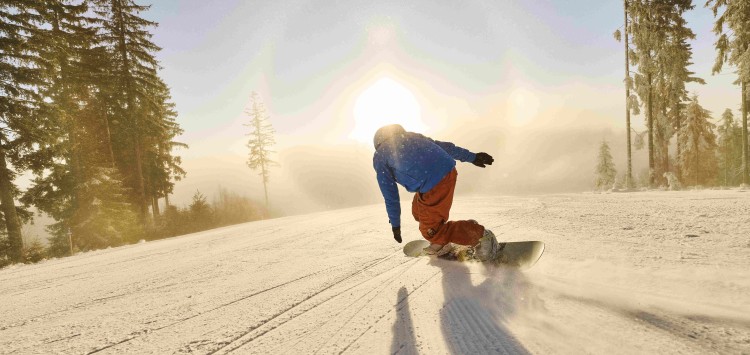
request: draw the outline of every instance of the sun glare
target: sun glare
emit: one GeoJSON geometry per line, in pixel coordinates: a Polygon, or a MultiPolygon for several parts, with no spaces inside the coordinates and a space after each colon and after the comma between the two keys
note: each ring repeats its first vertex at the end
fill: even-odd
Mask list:
{"type": "Polygon", "coordinates": [[[382,78],[363,91],[356,99],[353,110],[354,122],[354,128],[349,137],[361,142],[371,142],[375,131],[384,125],[396,123],[400,124],[408,131],[423,131],[425,127],[421,119],[421,108],[413,93],[397,82],[389,78],[382,78]]]}
{"type": "Polygon", "coordinates": [[[538,113],[540,103],[539,100],[533,92],[524,88],[518,88],[511,93],[508,102],[508,111],[507,115],[512,125],[519,126],[525,125],[532,122],[538,113]]]}

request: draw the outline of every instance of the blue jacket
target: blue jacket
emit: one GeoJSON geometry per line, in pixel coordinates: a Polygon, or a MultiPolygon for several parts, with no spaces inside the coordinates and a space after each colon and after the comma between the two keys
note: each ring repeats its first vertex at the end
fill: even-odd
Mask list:
{"type": "Polygon", "coordinates": [[[400,201],[398,189],[396,183],[402,184],[407,191],[425,193],[429,191],[443,179],[456,165],[455,160],[466,162],[472,162],[475,158],[475,154],[465,149],[448,142],[436,141],[417,133],[406,132],[394,136],[386,140],[378,146],[373,157],[373,165],[376,172],[379,186],[385,201],[387,213],[392,227],[400,227],[400,201]]]}

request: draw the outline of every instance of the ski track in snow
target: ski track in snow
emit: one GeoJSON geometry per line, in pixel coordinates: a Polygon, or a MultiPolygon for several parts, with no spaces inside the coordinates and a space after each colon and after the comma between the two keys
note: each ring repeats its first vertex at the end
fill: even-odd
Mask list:
{"type": "MultiPolygon", "coordinates": [[[[557,354],[608,353],[750,354],[750,192],[732,191],[651,192],[600,194],[568,194],[525,197],[456,197],[452,219],[477,219],[505,241],[544,240],[547,246],[541,261],[532,269],[523,271],[432,259],[403,257],[400,244],[393,243],[383,205],[377,205],[255,222],[163,240],[86,253],[33,265],[14,266],[0,271],[0,354],[163,354],[167,353],[224,354],[557,354]]],[[[408,219],[409,204],[403,203],[405,240],[418,239],[416,223],[408,219]]]]}

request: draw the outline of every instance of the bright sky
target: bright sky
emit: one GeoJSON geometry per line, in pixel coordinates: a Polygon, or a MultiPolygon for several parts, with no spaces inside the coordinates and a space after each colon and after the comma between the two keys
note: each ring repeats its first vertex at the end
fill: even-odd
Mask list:
{"type": "MultiPolygon", "coordinates": [[[[243,111],[252,90],[260,93],[268,106],[281,149],[305,142],[332,143],[368,135],[358,132],[356,111],[374,111],[373,105],[362,107],[363,93],[385,85],[412,94],[401,97],[401,106],[378,108],[386,114],[404,110],[422,116],[414,123],[425,132],[443,132],[475,118],[491,116],[510,131],[537,123],[563,126],[592,124],[617,130],[625,129],[622,80],[624,68],[623,46],[611,36],[623,21],[622,1],[482,0],[464,2],[406,1],[243,1],[168,0],[155,2],[145,16],[160,23],[153,40],[164,49],[159,54],[165,80],[170,85],[185,135],[180,139],[192,147],[181,153],[186,161],[229,153],[246,155],[243,111]]],[[[699,2],[687,19],[698,37],[694,43],[694,69],[709,85],[690,87],[717,118],[726,107],[738,108],[738,88],[732,85],[734,74],[710,76],[714,56],[713,14],[699,2]]],[[[633,118],[642,128],[642,117],[633,118]]]]}

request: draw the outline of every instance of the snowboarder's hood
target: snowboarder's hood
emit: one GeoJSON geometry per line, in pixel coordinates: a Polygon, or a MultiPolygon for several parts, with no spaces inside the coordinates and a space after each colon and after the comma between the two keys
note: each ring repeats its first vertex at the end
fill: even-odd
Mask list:
{"type": "Polygon", "coordinates": [[[404,129],[401,125],[397,124],[390,125],[384,126],[377,130],[374,136],[374,141],[373,141],[375,149],[377,150],[378,146],[387,140],[399,134],[405,133],[404,129]]]}

